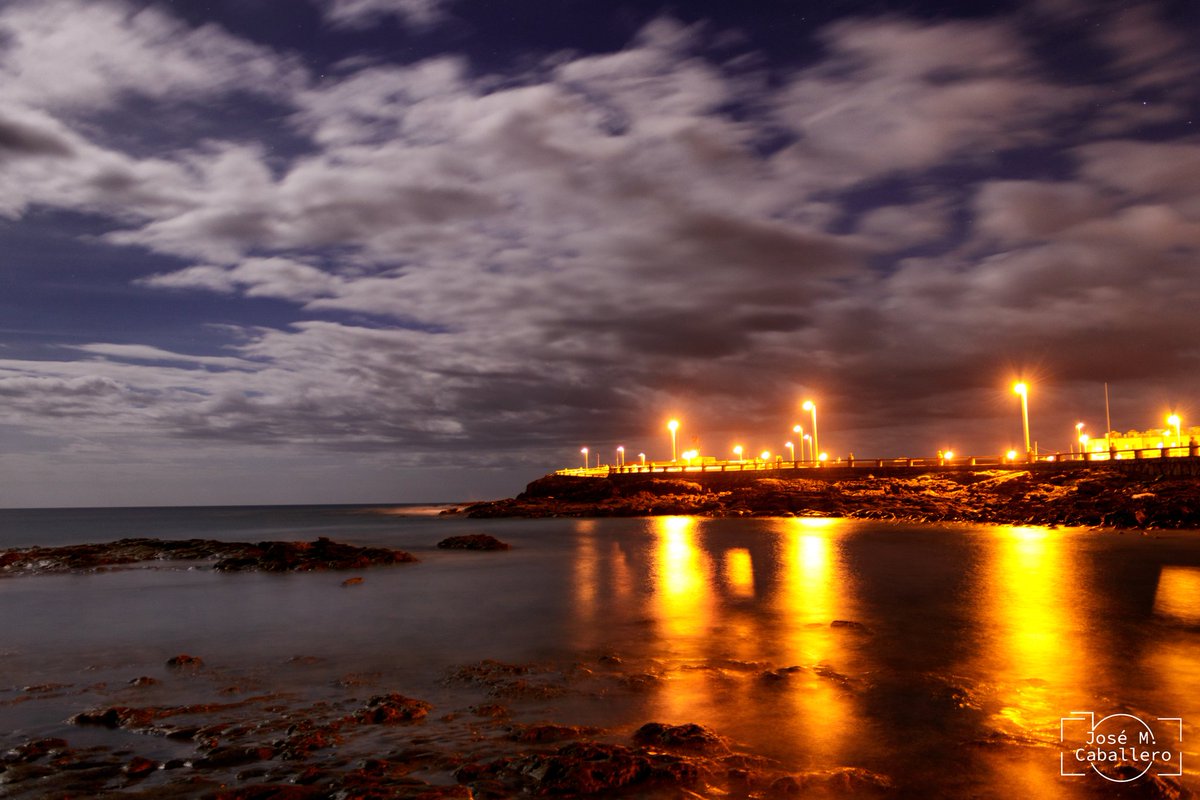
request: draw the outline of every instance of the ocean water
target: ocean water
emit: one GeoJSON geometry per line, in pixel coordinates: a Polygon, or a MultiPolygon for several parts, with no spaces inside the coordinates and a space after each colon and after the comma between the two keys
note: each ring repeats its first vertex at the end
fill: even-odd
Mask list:
{"type": "MultiPolygon", "coordinates": [[[[362,585],[342,587],[343,574],[221,574],[177,564],[94,573],[0,578],[0,749],[43,735],[125,746],[131,734],[78,728],[65,719],[84,708],[120,700],[129,679],[144,675],[163,680],[149,695],[157,703],[194,701],[198,685],[174,678],[163,662],[180,652],[199,655],[207,665],[205,692],[230,683],[312,701],[331,698],[354,680],[430,701],[439,712],[456,712],[480,701],[479,687],[447,680],[464,666],[491,659],[571,676],[567,691],[510,700],[517,719],[593,725],[616,739],[647,721],[700,723],[727,738],[737,750],[764,756],[797,773],[856,767],[886,778],[894,796],[1076,798],[1152,789],[1154,780],[1200,791],[1200,531],[1129,533],[1001,526],[909,525],[830,519],[760,519],[474,520],[438,516],[427,508],[314,507],[0,511],[0,548],[113,540],[125,536],[243,540],[332,538],[342,542],[408,549],[421,563],[362,571],[362,585]],[[1088,732],[1136,737],[1144,728],[1161,756],[1139,777],[1082,763],[1088,732]],[[509,552],[437,551],[439,539],[463,533],[489,533],[513,545],[509,552]]],[[[184,744],[141,736],[137,751],[161,759],[184,751],[184,744]]]]}

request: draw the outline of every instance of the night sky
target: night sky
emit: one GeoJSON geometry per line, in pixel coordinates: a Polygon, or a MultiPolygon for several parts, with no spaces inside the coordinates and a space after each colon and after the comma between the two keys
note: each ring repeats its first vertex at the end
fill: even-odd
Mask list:
{"type": "Polygon", "coordinates": [[[1015,378],[1029,380],[1031,433],[1043,451],[1068,448],[1077,421],[1103,436],[1107,381],[1114,429],[1162,428],[1169,412],[1200,422],[1200,4],[1048,0],[1040,2],[614,2],[591,0],[141,0],[0,0],[0,506],[437,501],[507,496],[551,468],[578,465],[581,445],[611,461],[615,446],[669,458],[668,418],[680,418],[680,444],[724,457],[735,444],[781,452],[806,398],[818,403],[821,446],[833,456],[930,456],[939,449],[994,456],[1022,439],[1015,378]]]}

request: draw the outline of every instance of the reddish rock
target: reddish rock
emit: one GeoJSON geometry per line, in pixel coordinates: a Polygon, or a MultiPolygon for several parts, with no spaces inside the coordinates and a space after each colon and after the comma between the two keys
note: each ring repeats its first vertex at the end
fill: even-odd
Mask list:
{"type": "Polygon", "coordinates": [[[123,770],[126,775],[133,779],[140,779],[145,777],[159,768],[159,762],[139,756],[135,756],[124,766],[123,770]]]}
{"type": "Polygon", "coordinates": [[[393,724],[413,722],[424,719],[432,708],[431,704],[396,693],[372,697],[364,708],[360,710],[356,716],[360,721],[371,724],[393,724]]]}
{"type": "Polygon", "coordinates": [[[518,727],[509,734],[509,738],[518,742],[534,744],[542,744],[560,742],[596,734],[600,730],[594,727],[545,724],[518,727]]]}
{"type": "Polygon", "coordinates": [[[3,760],[9,763],[27,764],[38,760],[50,754],[58,754],[67,750],[69,746],[66,740],[59,738],[44,738],[25,742],[8,752],[3,760]]]}
{"type": "Polygon", "coordinates": [[[139,677],[132,679],[128,682],[128,685],[136,687],[145,687],[158,685],[162,682],[152,677],[146,676],[139,676],[139,677]]]}
{"type": "Polygon", "coordinates": [[[363,584],[364,580],[361,576],[356,576],[342,581],[341,586],[346,587],[355,586],[363,584]]]}
{"type": "Polygon", "coordinates": [[[308,800],[312,798],[324,798],[329,796],[327,792],[316,787],[287,784],[260,784],[256,785],[244,786],[219,791],[212,795],[213,800],[308,800]]]}
{"type": "Polygon", "coordinates": [[[688,723],[680,725],[667,725],[662,723],[652,722],[644,725],[633,734],[632,738],[635,743],[639,744],[665,748],[707,753],[721,753],[728,752],[728,746],[719,735],[695,723],[688,723]]]}
{"type": "Polygon", "coordinates": [[[150,708],[138,708],[119,706],[115,706],[104,709],[92,710],[79,713],[70,718],[69,722],[76,725],[92,725],[115,729],[116,728],[141,729],[150,728],[156,719],[156,709],[150,708]]]}
{"type": "Polygon", "coordinates": [[[197,669],[204,665],[203,659],[199,657],[186,654],[179,654],[167,660],[166,666],[175,669],[197,669]]]}

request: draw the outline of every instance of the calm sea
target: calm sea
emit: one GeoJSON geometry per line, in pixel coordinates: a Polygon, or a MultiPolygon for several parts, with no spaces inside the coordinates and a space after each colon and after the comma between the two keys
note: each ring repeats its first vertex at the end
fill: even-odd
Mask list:
{"type": "Polygon", "coordinates": [[[1089,731],[1136,736],[1143,722],[1163,756],[1134,787],[1183,767],[1182,785],[1200,789],[1200,532],[1122,533],[1004,526],[908,525],[826,519],[465,520],[418,507],[289,507],[0,511],[0,548],[110,540],[127,536],[244,540],[329,538],[412,551],[422,563],[364,571],[362,585],[344,589],[341,574],[217,574],[205,569],[145,568],[90,574],[0,578],[0,749],[31,736],[85,736],[63,720],[95,699],[84,690],[37,702],[10,702],[33,683],[81,687],[162,673],[165,658],[184,652],[202,656],[213,671],[317,698],[346,674],[366,675],[450,711],[473,701],[445,677],[458,667],[483,660],[595,667],[602,659],[656,680],[636,693],[574,694],[532,702],[521,711],[530,718],[627,731],[647,721],[703,723],[742,747],[803,771],[859,766],[890,777],[903,797],[1112,797],[1117,786],[1094,773],[1072,776],[1089,731]],[[508,553],[439,552],[437,541],[461,533],[490,533],[514,546],[508,553]]]}

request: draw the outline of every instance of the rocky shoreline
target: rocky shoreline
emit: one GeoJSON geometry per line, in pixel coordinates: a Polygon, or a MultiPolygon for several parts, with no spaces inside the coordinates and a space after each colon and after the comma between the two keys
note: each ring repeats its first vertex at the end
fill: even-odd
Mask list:
{"type": "Polygon", "coordinates": [[[737,485],[706,484],[679,478],[624,476],[620,479],[547,476],[533,482],[516,498],[470,505],[452,512],[475,518],[514,517],[613,517],[666,515],[694,515],[710,517],[768,516],[822,516],[918,522],[976,522],[1001,524],[1127,528],[1200,529],[1200,479],[1168,476],[1145,477],[1105,468],[1045,473],[1014,469],[922,473],[903,477],[864,477],[844,480],[760,478],[737,485]]]}

